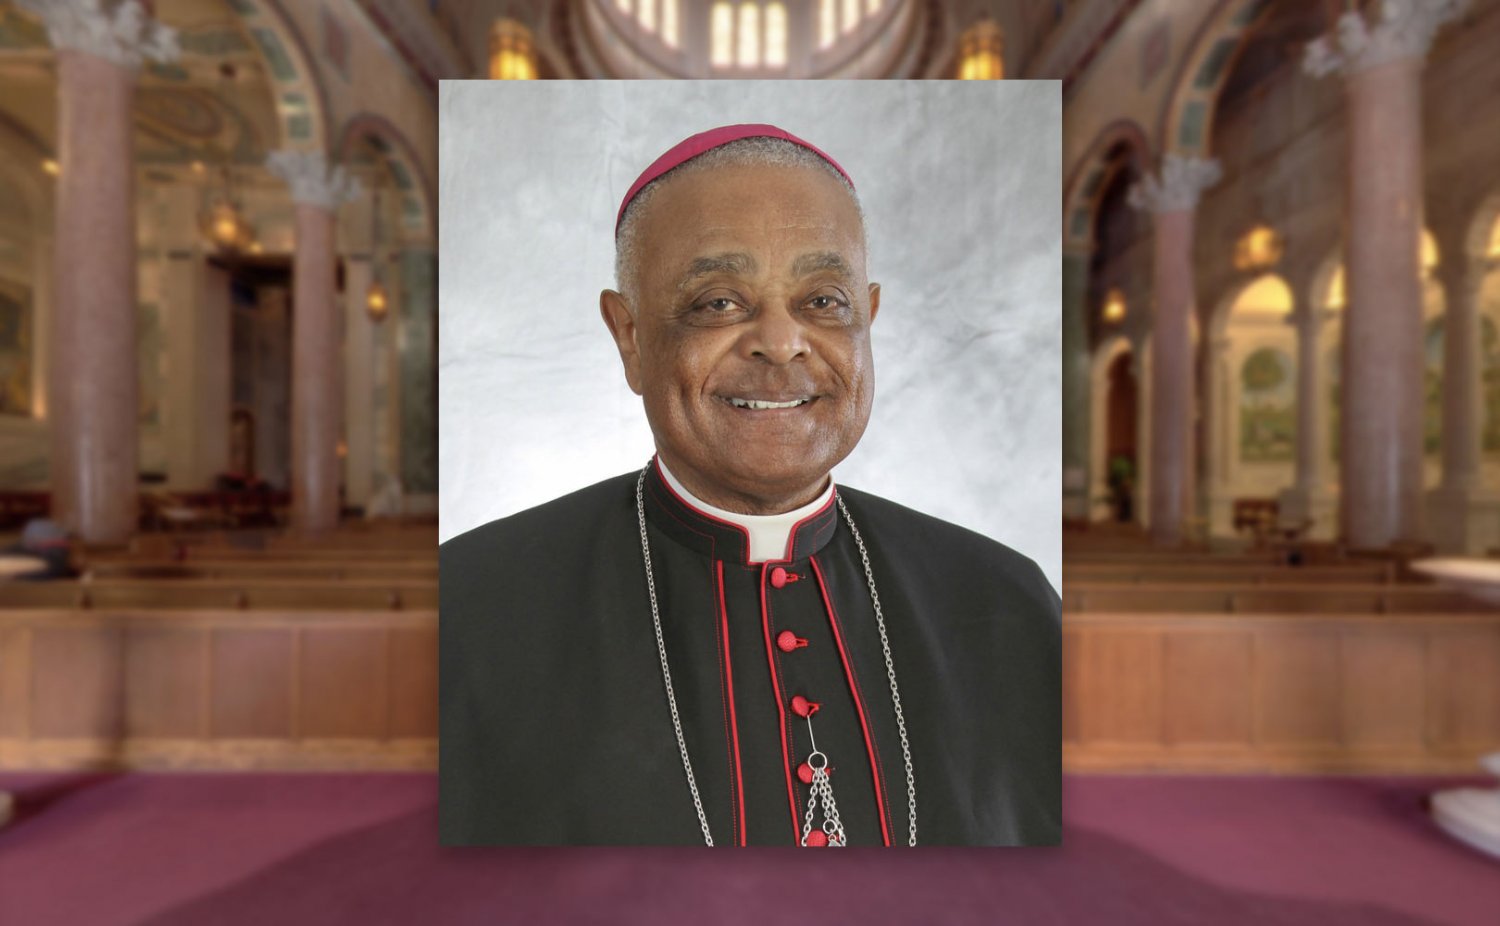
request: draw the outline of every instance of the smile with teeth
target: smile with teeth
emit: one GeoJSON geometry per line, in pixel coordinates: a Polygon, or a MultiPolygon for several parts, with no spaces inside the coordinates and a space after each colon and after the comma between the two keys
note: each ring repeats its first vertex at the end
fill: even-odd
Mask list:
{"type": "Polygon", "coordinates": [[[756,410],[783,409],[796,407],[805,404],[811,400],[807,398],[798,398],[786,401],[773,401],[736,397],[728,397],[728,402],[735,407],[756,410]]]}

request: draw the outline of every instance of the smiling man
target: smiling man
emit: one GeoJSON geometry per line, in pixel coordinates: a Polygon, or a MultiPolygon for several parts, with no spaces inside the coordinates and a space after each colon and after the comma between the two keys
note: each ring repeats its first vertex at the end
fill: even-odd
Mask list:
{"type": "Polygon", "coordinates": [[[695,135],[662,154],[626,192],[616,221],[617,289],[603,292],[599,304],[631,389],[641,396],[658,452],[644,468],[457,536],[441,547],[441,833],[444,844],[981,845],[1056,844],[1060,831],[1059,599],[1034,562],[990,539],[833,482],[831,471],[859,443],[875,399],[870,329],[880,310],[880,288],[867,279],[864,219],[851,179],[824,151],[773,126],[736,124],[695,135]]]}

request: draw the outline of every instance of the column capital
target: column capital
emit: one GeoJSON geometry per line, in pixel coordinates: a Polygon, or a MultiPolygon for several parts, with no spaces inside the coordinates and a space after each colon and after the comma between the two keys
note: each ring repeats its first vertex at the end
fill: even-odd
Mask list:
{"type": "Polygon", "coordinates": [[[1156,176],[1146,175],[1129,190],[1128,202],[1133,208],[1154,213],[1189,211],[1195,208],[1202,191],[1218,182],[1223,172],[1218,160],[1168,153],[1161,160],[1161,164],[1156,176]]]}
{"type": "Polygon", "coordinates": [[[1357,11],[1347,11],[1337,20],[1337,36],[1322,36],[1306,46],[1303,69],[1315,77],[1322,77],[1339,70],[1347,76],[1400,59],[1425,57],[1435,34],[1441,26],[1455,18],[1468,6],[1470,0],[1382,0],[1377,22],[1372,25],[1357,11]]]}
{"type": "Polygon", "coordinates": [[[112,10],[106,10],[102,0],[18,0],[20,7],[42,19],[54,48],[77,50],[103,58],[130,69],[137,69],[146,58],[159,62],[175,61],[180,53],[175,30],[151,18],[139,0],[126,0],[112,10]]]}
{"type": "Polygon", "coordinates": [[[360,184],[340,166],[330,168],[323,152],[283,149],[271,153],[266,161],[267,168],[287,182],[295,202],[331,210],[361,194],[360,184]]]}

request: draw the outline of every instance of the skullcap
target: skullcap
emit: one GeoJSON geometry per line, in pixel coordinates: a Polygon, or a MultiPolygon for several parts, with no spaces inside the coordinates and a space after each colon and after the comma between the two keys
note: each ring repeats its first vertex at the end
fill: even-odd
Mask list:
{"type": "Polygon", "coordinates": [[[853,187],[853,182],[847,173],[834,159],[817,147],[775,126],[766,124],[738,124],[718,127],[694,135],[678,143],[659,157],[635,180],[622,200],[617,216],[616,233],[628,206],[643,188],[671,170],[692,159],[731,142],[754,137],[778,138],[808,149],[828,163],[853,187]]]}

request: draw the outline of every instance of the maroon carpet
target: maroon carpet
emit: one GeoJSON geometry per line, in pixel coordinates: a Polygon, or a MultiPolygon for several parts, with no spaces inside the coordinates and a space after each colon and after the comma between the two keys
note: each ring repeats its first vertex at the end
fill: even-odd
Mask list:
{"type": "Polygon", "coordinates": [[[17,793],[19,818],[0,834],[0,925],[153,924],[613,923],[638,921],[706,924],[814,920],[820,923],[1228,924],[1405,926],[1409,924],[1495,924],[1500,907],[1500,865],[1447,839],[1428,823],[1421,801],[1430,790],[1452,782],[1427,779],[1078,777],[1067,782],[1065,847],[1057,849],[809,852],[805,850],[446,850],[436,847],[435,778],[424,775],[266,775],[140,774],[123,776],[0,776],[0,787],[17,793]]]}

